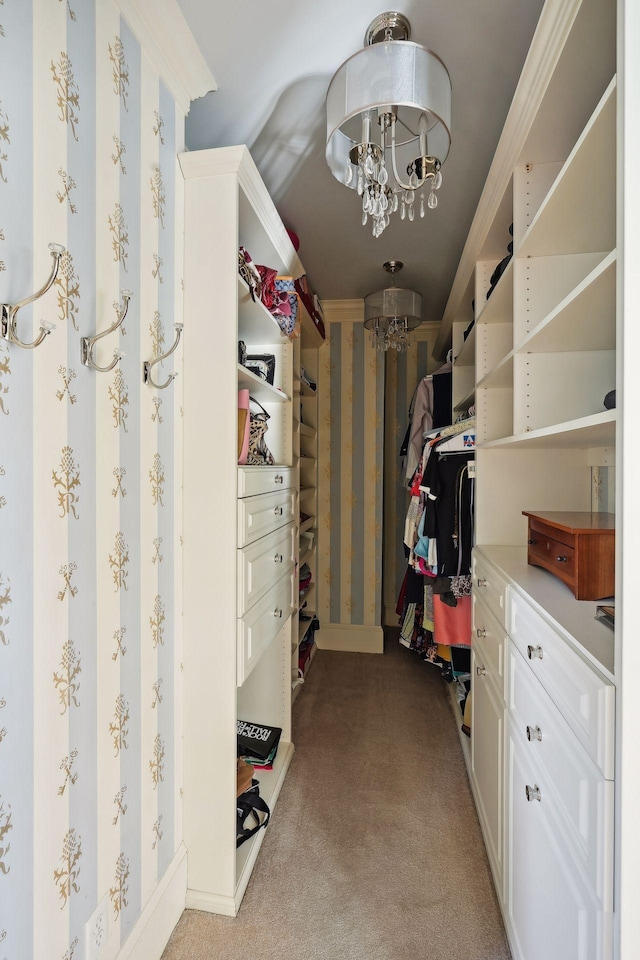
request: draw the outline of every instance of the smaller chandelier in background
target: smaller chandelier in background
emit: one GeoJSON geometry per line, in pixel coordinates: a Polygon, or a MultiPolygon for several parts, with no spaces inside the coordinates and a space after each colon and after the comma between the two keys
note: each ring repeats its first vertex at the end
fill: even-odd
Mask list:
{"type": "Polygon", "coordinates": [[[422,300],[421,295],[414,291],[395,287],[395,275],[403,268],[403,262],[391,259],[383,264],[384,269],[392,275],[391,286],[367,295],[364,300],[364,308],[365,314],[364,325],[370,332],[370,342],[377,350],[384,351],[392,348],[400,352],[407,352],[409,345],[409,333],[421,324],[422,300]]]}
{"type": "Polygon", "coordinates": [[[391,216],[399,210],[401,219],[414,220],[416,204],[422,218],[425,214],[425,204],[432,209],[438,206],[436,192],[442,184],[441,168],[450,150],[451,82],[445,66],[437,56],[420,45],[409,41],[411,28],[408,19],[398,11],[380,14],[370,25],[365,36],[365,47],[342,64],[332,79],[327,94],[327,162],[334,176],[362,196],[362,223],[373,220],[373,235],[379,237],[390,221],[391,216]]]}

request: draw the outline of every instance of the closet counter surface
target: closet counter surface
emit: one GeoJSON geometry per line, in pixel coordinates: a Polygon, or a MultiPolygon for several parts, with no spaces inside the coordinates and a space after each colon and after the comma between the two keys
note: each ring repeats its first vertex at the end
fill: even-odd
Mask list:
{"type": "Polygon", "coordinates": [[[570,644],[574,647],[610,681],[615,683],[614,670],[614,630],[595,619],[597,601],[576,601],[568,588],[550,574],[527,563],[527,546],[482,545],[475,548],[475,554],[488,561],[506,578],[510,585],[527,598],[534,608],[558,630],[570,644]]]}

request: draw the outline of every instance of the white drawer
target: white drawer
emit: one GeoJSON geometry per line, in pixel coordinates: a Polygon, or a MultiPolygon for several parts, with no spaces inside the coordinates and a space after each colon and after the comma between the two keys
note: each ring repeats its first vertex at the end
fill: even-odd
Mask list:
{"type": "Polygon", "coordinates": [[[516,646],[596,765],[607,779],[614,779],[614,726],[615,694],[614,687],[573,649],[568,641],[532,608],[526,600],[514,591],[509,590],[508,632],[516,646]]]}
{"type": "Polygon", "coordinates": [[[509,719],[511,735],[520,739],[521,747],[529,762],[536,767],[542,801],[561,822],[563,834],[573,849],[594,892],[606,910],[613,909],[613,822],[614,782],[605,779],[579,742],[514,645],[510,643],[509,654],[509,719]]]}
{"type": "Polygon", "coordinates": [[[487,603],[497,619],[503,625],[507,624],[505,614],[506,604],[507,582],[496,570],[481,557],[474,552],[472,563],[473,596],[481,597],[487,603]]]}
{"type": "Polygon", "coordinates": [[[504,700],[505,694],[505,663],[507,636],[505,629],[496,619],[486,604],[474,593],[473,600],[473,631],[472,644],[478,651],[484,666],[491,675],[494,684],[504,700]]]}
{"type": "Polygon", "coordinates": [[[276,492],[238,500],[238,546],[242,547],[293,521],[296,513],[296,490],[280,490],[276,492]]]}
{"type": "Polygon", "coordinates": [[[253,465],[255,466],[238,466],[238,497],[242,498],[270,492],[281,489],[287,489],[294,486],[295,471],[290,467],[253,465]]]}
{"type": "Polygon", "coordinates": [[[251,608],[245,616],[237,621],[237,686],[241,686],[249,675],[266,647],[274,640],[292,613],[292,576],[288,575],[279,580],[266,595],[251,608]]]}
{"type": "Polygon", "coordinates": [[[266,593],[284,574],[292,571],[295,561],[295,538],[296,528],[292,523],[262,538],[237,551],[238,599],[237,617],[242,617],[246,611],[266,593]]]}

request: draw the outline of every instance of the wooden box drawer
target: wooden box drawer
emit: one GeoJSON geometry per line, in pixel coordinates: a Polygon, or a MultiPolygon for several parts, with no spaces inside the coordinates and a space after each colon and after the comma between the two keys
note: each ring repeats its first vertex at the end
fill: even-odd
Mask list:
{"type": "Polygon", "coordinates": [[[292,467],[278,466],[266,466],[257,465],[253,466],[238,466],[238,497],[242,498],[294,487],[295,472],[292,467]]]}
{"type": "Polygon", "coordinates": [[[254,668],[264,650],[276,637],[292,613],[292,577],[290,573],[277,582],[266,595],[251,608],[244,617],[237,621],[237,686],[241,686],[254,668]]]}
{"type": "Polygon", "coordinates": [[[520,735],[523,751],[538,770],[537,781],[543,803],[549,804],[555,816],[561,819],[563,832],[575,852],[594,891],[605,909],[613,909],[613,817],[614,783],[603,776],[581,745],[514,645],[509,646],[509,720],[511,732],[520,735]]]}
{"type": "Polygon", "coordinates": [[[252,542],[291,522],[295,519],[296,507],[296,490],[279,490],[277,492],[239,499],[238,504],[238,546],[243,547],[252,542]]]}
{"type": "Polygon", "coordinates": [[[564,582],[578,600],[595,600],[613,596],[615,588],[615,516],[606,513],[564,512],[535,513],[522,511],[528,518],[528,563],[548,570],[564,582]]]}
{"type": "Polygon", "coordinates": [[[590,665],[551,624],[540,616],[527,601],[516,592],[510,589],[508,608],[508,633],[532,672],[536,676],[591,758],[608,780],[614,776],[614,723],[615,693],[613,685],[590,665]]]}
{"type": "Polygon", "coordinates": [[[505,651],[507,640],[506,630],[497,620],[486,603],[474,593],[473,600],[473,633],[472,644],[481,654],[484,668],[489,672],[496,687],[504,700],[505,693],[505,651]]]}
{"type": "Polygon", "coordinates": [[[237,573],[238,577],[237,616],[241,617],[273,586],[274,582],[280,579],[284,574],[292,571],[295,561],[295,536],[296,528],[292,523],[237,551],[237,573]]]}
{"type": "Polygon", "coordinates": [[[499,573],[479,555],[474,552],[472,564],[473,595],[480,597],[486,602],[497,619],[503,626],[506,622],[505,615],[507,583],[499,573]]]}

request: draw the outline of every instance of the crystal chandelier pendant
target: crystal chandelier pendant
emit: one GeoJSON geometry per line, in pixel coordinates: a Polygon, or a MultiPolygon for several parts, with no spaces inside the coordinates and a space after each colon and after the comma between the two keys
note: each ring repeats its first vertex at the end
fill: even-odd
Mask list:
{"type": "Polygon", "coordinates": [[[388,11],[375,18],[367,29],[364,48],[346,60],[332,78],[327,94],[327,124],[326,159],[333,176],[361,196],[370,195],[370,205],[362,208],[373,221],[374,236],[380,236],[396,213],[403,219],[424,218],[427,209],[435,209],[435,194],[442,182],[441,168],[450,150],[451,82],[446,68],[439,57],[411,39],[411,26],[406,16],[398,11],[388,11]],[[417,197],[420,201],[411,213],[410,209],[417,197]]]}

